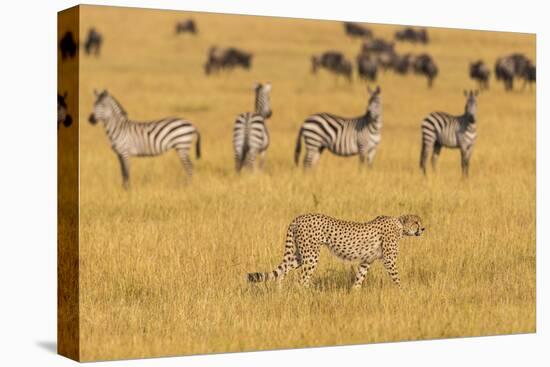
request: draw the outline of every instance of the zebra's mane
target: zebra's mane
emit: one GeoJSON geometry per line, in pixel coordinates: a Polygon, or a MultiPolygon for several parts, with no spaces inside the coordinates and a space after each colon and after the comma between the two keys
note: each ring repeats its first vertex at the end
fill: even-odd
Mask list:
{"type": "Polygon", "coordinates": [[[98,101],[105,100],[109,102],[109,103],[118,114],[127,119],[128,118],[127,113],[120,103],[118,102],[114,96],[110,95],[107,91],[103,91],[98,97],[98,101]]]}

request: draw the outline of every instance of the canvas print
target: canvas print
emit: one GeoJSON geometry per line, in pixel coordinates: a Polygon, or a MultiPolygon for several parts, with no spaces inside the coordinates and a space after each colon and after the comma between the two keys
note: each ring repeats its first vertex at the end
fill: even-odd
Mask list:
{"type": "Polygon", "coordinates": [[[535,166],[536,158],[536,35],[528,34],[352,22],[298,19],[100,6],[79,6],[59,12],[58,26],[58,280],[58,351],[64,356],[83,361],[327,346],[536,332],[535,166]]]}

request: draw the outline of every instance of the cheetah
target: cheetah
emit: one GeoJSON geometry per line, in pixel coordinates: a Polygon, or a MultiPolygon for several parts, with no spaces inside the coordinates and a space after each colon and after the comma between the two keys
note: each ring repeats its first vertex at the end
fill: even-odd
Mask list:
{"type": "Polygon", "coordinates": [[[301,267],[301,283],[305,288],[309,286],[310,279],[317,265],[321,246],[326,245],[333,254],[344,260],[359,262],[359,267],[356,273],[353,288],[360,288],[373,261],[381,259],[393,282],[400,288],[400,279],[396,263],[399,249],[399,240],[405,236],[420,236],[425,229],[422,225],[420,216],[414,215],[404,215],[397,217],[379,216],[368,222],[354,222],[337,219],[321,214],[307,214],[296,217],[289,225],[286,236],[286,243],[283,260],[275,270],[265,273],[257,272],[248,274],[248,282],[260,282],[272,280],[281,281],[291,270],[301,267]]]}

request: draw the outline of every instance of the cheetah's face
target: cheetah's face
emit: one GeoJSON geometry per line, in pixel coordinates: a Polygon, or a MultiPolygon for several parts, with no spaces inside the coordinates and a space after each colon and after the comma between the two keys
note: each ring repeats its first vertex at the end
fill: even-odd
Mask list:
{"type": "Polygon", "coordinates": [[[421,218],[416,215],[404,215],[400,217],[400,220],[403,225],[403,234],[407,236],[420,236],[426,228],[422,224],[421,218]]]}

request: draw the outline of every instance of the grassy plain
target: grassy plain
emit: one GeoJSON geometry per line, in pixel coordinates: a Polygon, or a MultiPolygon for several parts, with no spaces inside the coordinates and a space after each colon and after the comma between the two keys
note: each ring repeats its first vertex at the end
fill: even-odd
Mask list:
{"type": "MultiPolygon", "coordinates": [[[[491,78],[491,89],[478,98],[479,135],[471,163],[471,178],[461,180],[458,151],[443,150],[438,173],[425,178],[419,173],[420,121],[434,109],[462,114],[464,104],[463,89],[476,87],[467,76],[467,63],[481,57],[492,66],[498,56],[517,51],[535,57],[535,35],[429,28],[431,42],[428,46],[398,44],[398,51],[430,52],[441,69],[433,90],[428,89],[424,78],[381,73],[379,83],[382,89],[384,114],[383,139],[372,170],[359,171],[357,158],[339,158],[324,153],[315,172],[307,174],[294,167],[292,159],[297,131],[303,119],[313,112],[327,111],[346,116],[363,114],[367,98],[365,84],[356,80],[351,85],[322,71],[316,78],[310,74],[310,55],[337,48],[353,59],[361,44],[346,37],[340,22],[192,13],[84,6],[81,13],[81,38],[92,25],[105,35],[101,58],[80,57],[80,181],[81,185],[80,250],[81,354],[83,360],[105,359],[331,345],[530,332],[535,332],[535,90],[507,92],[491,78]],[[374,264],[361,292],[348,293],[352,275],[351,266],[323,251],[311,290],[303,290],[296,286],[297,275],[292,273],[281,290],[275,284],[249,285],[245,280],[246,272],[272,270],[281,260],[286,227],[295,215],[308,212],[319,212],[351,220],[366,221],[378,215],[420,214],[428,227],[424,237],[402,240],[399,263],[403,289],[395,289],[381,264],[374,264]],[[196,162],[194,179],[189,185],[175,152],[153,159],[132,159],[130,192],[123,191],[118,163],[102,127],[87,124],[95,89],[107,88],[123,104],[132,119],[145,120],[174,115],[191,119],[202,133],[203,158],[196,162]],[[272,138],[264,173],[236,175],[233,168],[231,134],[235,115],[253,108],[253,82],[272,82],[273,115],[268,124],[272,138]],[[237,46],[254,52],[253,69],[205,78],[202,68],[209,46],[237,46]],[[200,34],[175,36],[175,22],[190,16],[196,20],[200,34]]],[[[377,35],[390,39],[397,26],[371,25],[377,35]]]]}

